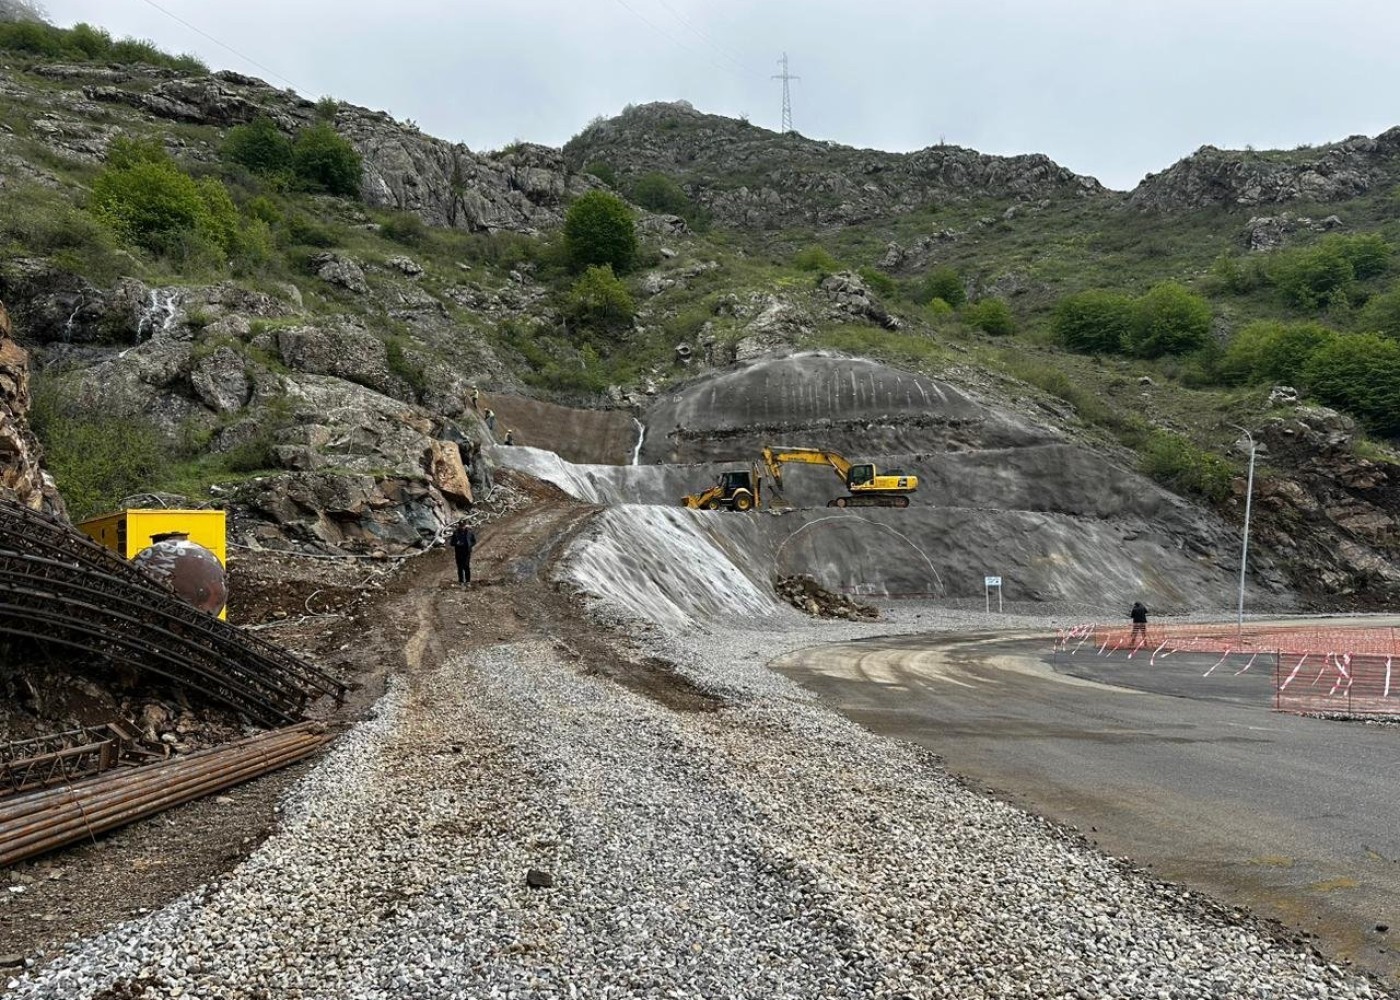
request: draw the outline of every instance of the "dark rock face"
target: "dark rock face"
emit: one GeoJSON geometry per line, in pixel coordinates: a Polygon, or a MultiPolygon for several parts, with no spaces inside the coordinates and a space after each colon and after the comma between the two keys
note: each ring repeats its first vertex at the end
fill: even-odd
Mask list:
{"type": "Polygon", "coordinates": [[[1174,210],[1221,206],[1257,206],[1301,201],[1334,202],[1364,194],[1378,184],[1393,183],[1400,175],[1400,126],[1373,138],[1362,136],[1304,151],[1259,153],[1221,150],[1208,145],[1159,174],[1148,175],[1130,195],[1130,204],[1145,208],[1174,210]]]}
{"type": "Polygon", "coordinates": [[[1400,562],[1395,557],[1400,535],[1400,465],[1363,459],[1354,450],[1355,425],[1349,418],[1322,407],[1300,407],[1263,425],[1257,436],[1268,450],[1269,464],[1281,473],[1255,482],[1256,537],[1281,559],[1303,591],[1324,599],[1345,596],[1366,605],[1387,606],[1400,594],[1400,562]]]}
{"type": "Polygon", "coordinates": [[[608,161],[623,178],[657,170],[678,177],[699,178],[689,185],[691,195],[725,224],[766,229],[796,223],[857,223],[918,209],[937,199],[987,198],[1024,200],[1105,195],[1105,188],[1092,178],[1077,175],[1040,154],[1000,158],[957,147],[939,146],[905,154],[856,149],[792,134],[780,135],[739,120],[704,114],[684,103],[647,105],[630,109],[617,118],[593,124],[564,148],[570,166],[577,170],[594,160],[608,161]]]}
{"type": "Polygon", "coordinates": [[[64,516],[63,504],[51,480],[41,468],[41,450],[27,423],[30,404],[28,354],[13,339],[10,319],[4,305],[0,301],[0,498],[11,500],[33,509],[64,516]]]}

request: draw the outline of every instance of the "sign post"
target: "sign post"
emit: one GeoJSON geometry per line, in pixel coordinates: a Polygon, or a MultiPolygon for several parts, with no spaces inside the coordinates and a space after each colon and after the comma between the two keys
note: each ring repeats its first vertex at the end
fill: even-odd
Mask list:
{"type": "Polygon", "coordinates": [[[984,591],[986,603],[986,611],[990,614],[990,595],[993,588],[995,588],[998,596],[998,613],[1002,612],[1003,607],[1002,600],[1002,578],[999,576],[984,576],[984,591]]]}

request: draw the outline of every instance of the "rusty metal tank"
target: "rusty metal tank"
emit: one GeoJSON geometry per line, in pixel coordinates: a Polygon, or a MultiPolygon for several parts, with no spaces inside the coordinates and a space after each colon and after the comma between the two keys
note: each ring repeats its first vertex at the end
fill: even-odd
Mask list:
{"type": "Polygon", "coordinates": [[[150,578],[169,588],[184,601],[212,615],[219,615],[228,599],[225,572],[217,556],[210,550],[190,540],[186,532],[168,532],[152,536],[152,544],[133,557],[132,563],[150,578]]]}

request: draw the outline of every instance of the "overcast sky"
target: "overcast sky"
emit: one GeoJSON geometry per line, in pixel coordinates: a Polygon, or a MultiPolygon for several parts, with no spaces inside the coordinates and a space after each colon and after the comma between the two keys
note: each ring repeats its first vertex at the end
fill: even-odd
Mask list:
{"type": "Polygon", "coordinates": [[[1400,120],[1400,3],[1392,0],[674,0],[236,0],[46,0],[54,22],[66,25],[83,20],[200,56],[214,68],[235,68],[316,97],[328,94],[414,120],[428,132],[484,151],[520,138],[559,146],[596,115],[613,115],[629,103],[685,99],[700,109],[778,127],[782,86],[771,77],[784,50],[791,56],[794,126],[807,136],[890,150],[914,150],[941,140],[993,153],[1041,152],[1114,188],[1126,188],[1202,145],[1288,147],[1383,131],[1400,120]]]}

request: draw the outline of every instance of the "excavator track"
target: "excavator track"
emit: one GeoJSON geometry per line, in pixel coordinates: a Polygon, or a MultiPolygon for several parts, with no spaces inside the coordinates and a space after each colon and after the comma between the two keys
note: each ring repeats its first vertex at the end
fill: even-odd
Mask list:
{"type": "Polygon", "coordinates": [[[828,507],[844,508],[867,507],[906,508],[911,504],[908,496],[847,496],[833,499],[827,502],[828,507]]]}

